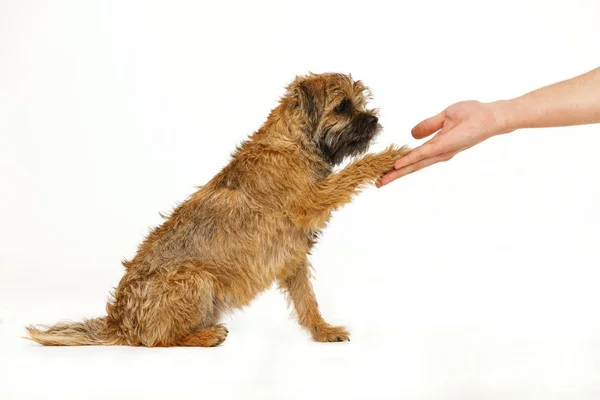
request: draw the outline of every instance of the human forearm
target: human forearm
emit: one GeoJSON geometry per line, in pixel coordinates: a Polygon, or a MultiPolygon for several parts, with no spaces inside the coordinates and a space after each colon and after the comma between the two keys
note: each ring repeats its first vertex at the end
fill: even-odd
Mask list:
{"type": "Polygon", "coordinates": [[[499,111],[500,121],[504,131],[508,132],[523,128],[533,128],[565,126],[600,123],[600,67],[587,73],[568,80],[556,83],[531,92],[511,100],[492,103],[499,111]]]}

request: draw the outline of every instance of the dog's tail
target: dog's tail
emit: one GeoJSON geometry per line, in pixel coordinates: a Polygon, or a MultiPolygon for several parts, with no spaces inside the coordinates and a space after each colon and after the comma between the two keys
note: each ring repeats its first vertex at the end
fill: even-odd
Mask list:
{"type": "Polygon", "coordinates": [[[51,326],[35,326],[31,325],[26,327],[30,337],[26,338],[46,346],[71,346],[94,345],[112,345],[117,344],[117,338],[109,338],[105,336],[106,317],[89,319],[80,322],[61,322],[51,326]]]}

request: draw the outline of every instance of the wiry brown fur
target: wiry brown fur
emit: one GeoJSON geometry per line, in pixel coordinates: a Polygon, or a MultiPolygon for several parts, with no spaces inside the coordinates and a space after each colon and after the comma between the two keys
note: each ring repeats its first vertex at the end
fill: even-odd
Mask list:
{"type": "Polygon", "coordinates": [[[334,210],[346,203],[366,184],[370,183],[392,168],[395,161],[407,153],[407,149],[390,147],[378,154],[369,154],[354,160],[339,172],[332,172],[333,166],[347,157],[363,153],[379,129],[374,111],[365,109],[367,99],[366,86],[343,74],[312,74],[295,80],[263,126],[236,150],[230,163],[210,181],[174,210],[164,223],[152,231],[140,246],[134,259],[124,262],[126,272],[107,305],[107,316],[78,323],[65,323],[43,328],[27,327],[33,341],[47,345],[215,346],[224,341],[228,331],[217,322],[224,311],[248,305],[257,294],[265,290],[275,281],[293,303],[300,325],[307,329],[316,341],[349,341],[347,329],[328,325],[321,316],[310,281],[310,265],[307,257],[319,231],[324,227],[334,210]]]}

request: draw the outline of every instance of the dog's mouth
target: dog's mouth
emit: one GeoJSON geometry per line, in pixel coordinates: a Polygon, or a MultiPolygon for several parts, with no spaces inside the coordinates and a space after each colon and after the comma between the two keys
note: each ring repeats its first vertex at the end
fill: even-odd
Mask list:
{"type": "Polygon", "coordinates": [[[366,113],[362,113],[354,119],[348,126],[350,131],[348,137],[351,142],[361,143],[365,141],[369,142],[381,131],[382,127],[378,122],[378,118],[374,115],[366,113]]]}
{"type": "Polygon", "coordinates": [[[346,158],[362,154],[367,151],[373,139],[378,135],[382,128],[375,116],[365,113],[353,119],[351,123],[338,132],[325,131],[319,144],[319,148],[321,153],[328,162],[334,165],[341,163],[346,158]]]}
{"type": "Polygon", "coordinates": [[[360,152],[366,151],[373,140],[380,132],[382,128],[381,125],[378,124],[372,128],[370,128],[364,132],[361,136],[355,139],[350,140],[347,145],[349,148],[356,147],[358,151],[358,149],[364,149],[360,152]]]}

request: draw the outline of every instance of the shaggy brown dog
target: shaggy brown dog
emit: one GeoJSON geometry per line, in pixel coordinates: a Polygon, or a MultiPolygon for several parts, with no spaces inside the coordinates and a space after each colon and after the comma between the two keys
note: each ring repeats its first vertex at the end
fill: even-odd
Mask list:
{"type": "Polygon", "coordinates": [[[363,153],[380,128],[375,111],[366,109],[367,89],[362,83],[342,74],[329,73],[299,77],[287,87],[287,91],[264,125],[236,150],[230,163],[210,181],[174,210],[164,223],[149,234],[132,260],[124,262],[126,272],[107,305],[107,316],[78,323],[62,323],[49,327],[27,327],[32,340],[46,345],[216,346],[224,341],[228,332],[218,321],[224,311],[248,305],[254,297],[276,281],[294,305],[300,325],[309,330],[314,340],[324,342],[350,340],[346,328],[329,325],[321,316],[310,281],[310,266],[307,256],[317,237],[335,209],[348,202],[366,184],[371,183],[393,167],[394,162],[409,151],[405,148],[389,148],[382,153],[366,155],[353,161],[339,172],[332,172],[332,168],[348,157],[363,153]]]}

